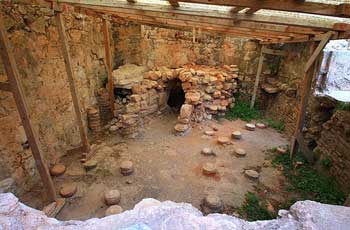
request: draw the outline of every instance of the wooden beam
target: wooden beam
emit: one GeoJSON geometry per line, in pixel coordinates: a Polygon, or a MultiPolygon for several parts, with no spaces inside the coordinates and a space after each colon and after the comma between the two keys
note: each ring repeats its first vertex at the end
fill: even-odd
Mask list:
{"type": "Polygon", "coordinates": [[[236,13],[237,13],[245,9],[247,7],[235,7],[231,9],[230,12],[235,14],[236,13]]]}
{"type": "Polygon", "coordinates": [[[89,152],[89,145],[87,135],[84,127],[82,118],[81,113],[81,111],[78,99],[78,94],[75,88],[74,78],[74,74],[71,59],[69,52],[69,46],[67,41],[65,28],[64,24],[64,20],[61,12],[55,12],[55,17],[58,29],[59,36],[62,48],[62,51],[66,69],[68,81],[73,103],[76,119],[79,129],[81,140],[82,147],[83,147],[85,152],[89,152]]]}
{"type": "Polygon", "coordinates": [[[329,40],[331,36],[330,37],[330,33],[327,33],[319,44],[315,50],[315,43],[313,44],[311,48],[313,52],[307,63],[305,67],[305,72],[302,87],[301,98],[301,102],[299,106],[299,110],[298,110],[296,127],[295,129],[291,144],[291,151],[290,153],[292,158],[297,153],[300,143],[298,143],[298,139],[297,138],[300,132],[301,133],[302,133],[308,101],[309,96],[311,91],[311,87],[312,83],[315,73],[313,68],[315,68],[315,60],[319,59],[320,54],[323,49],[329,40]]]}
{"type": "Polygon", "coordinates": [[[203,8],[183,6],[183,7],[174,8],[170,6],[159,4],[147,4],[139,3],[131,5],[123,1],[115,0],[112,2],[108,0],[57,0],[58,2],[63,3],[72,4],[73,6],[84,7],[90,6],[90,9],[101,11],[107,11],[111,13],[128,13],[130,14],[173,19],[179,19],[189,21],[205,22],[220,25],[226,25],[233,26],[235,21],[245,21],[256,22],[279,25],[285,25],[303,27],[311,28],[326,31],[333,29],[333,25],[327,24],[317,19],[311,18],[306,19],[297,17],[286,17],[265,15],[259,14],[247,15],[242,13],[236,14],[226,11],[209,10],[204,11],[203,8]]]}
{"type": "Polygon", "coordinates": [[[275,55],[280,56],[287,56],[287,52],[282,50],[276,50],[267,48],[263,46],[262,51],[263,54],[275,55]]]}
{"type": "Polygon", "coordinates": [[[39,144],[38,138],[35,131],[32,126],[25,98],[26,97],[23,91],[22,85],[20,80],[20,76],[17,68],[14,56],[10,47],[10,42],[8,38],[7,32],[3,24],[3,19],[0,14],[0,54],[2,58],[5,69],[13,94],[15,101],[22,123],[24,129],[27,137],[29,146],[30,146],[35,163],[38,170],[43,183],[43,187],[46,189],[49,201],[56,201],[56,193],[55,188],[42,154],[39,144]]]}
{"type": "Polygon", "coordinates": [[[0,90],[5,91],[11,92],[12,90],[11,91],[11,87],[10,83],[4,82],[0,82],[0,90]]]}
{"type": "Polygon", "coordinates": [[[260,10],[260,8],[256,8],[252,7],[253,8],[250,8],[244,13],[249,14],[253,14],[260,10]]]}
{"type": "Polygon", "coordinates": [[[114,88],[112,72],[112,60],[110,46],[111,46],[110,42],[109,21],[105,18],[103,18],[103,29],[105,45],[105,58],[107,68],[108,80],[108,89],[110,104],[110,108],[113,114],[114,114],[115,109],[114,106],[115,101],[114,94],[114,88]]]}
{"type": "Polygon", "coordinates": [[[265,1],[257,0],[204,0],[181,0],[181,2],[196,3],[217,5],[221,5],[230,6],[251,8],[258,7],[262,9],[274,10],[283,11],[305,13],[312,14],[333,16],[344,17],[350,17],[350,4],[332,4],[312,2],[302,2],[294,0],[285,0],[281,1],[271,0],[263,0],[265,1]]]}
{"type": "Polygon", "coordinates": [[[318,46],[315,51],[309,59],[307,63],[306,62],[305,72],[313,65],[315,61],[319,56],[320,54],[323,50],[325,46],[326,46],[332,35],[332,34],[333,33],[330,32],[326,33],[318,46]]]}
{"type": "Polygon", "coordinates": [[[251,110],[253,108],[255,103],[256,97],[257,92],[259,83],[262,70],[264,59],[264,54],[262,49],[261,51],[259,61],[257,73],[254,86],[253,93],[250,106],[251,110]]]}

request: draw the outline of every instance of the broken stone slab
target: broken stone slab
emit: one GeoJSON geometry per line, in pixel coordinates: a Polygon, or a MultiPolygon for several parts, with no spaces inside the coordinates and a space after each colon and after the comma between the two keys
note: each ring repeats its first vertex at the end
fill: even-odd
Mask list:
{"type": "Polygon", "coordinates": [[[233,138],[238,140],[242,138],[242,135],[240,131],[233,131],[231,135],[232,137],[233,138]]]}
{"type": "Polygon", "coordinates": [[[105,212],[105,216],[108,216],[122,213],[123,211],[122,207],[118,205],[113,205],[109,207],[108,207],[105,212]]]}
{"type": "Polygon", "coordinates": [[[266,86],[262,89],[264,89],[264,91],[270,94],[274,94],[279,92],[280,90],[281,89],[274,87],[266,86]]]}
{"type": "Polygon", "coordinates": [[[211,155],[216,155],[214,151],[210,148],[206,147],[207,148],[203,148],[201,152],[203,155],[208,155],[206,156],[211,155]]]}
{"type": "Polygon", "coordinates": [[[63,175],[66,170],[66,169],[65,165],[61,164],[57,164],[53,166],[50,170],[50,174],[53,176],[58,176],[63,175]]]}
{"type": "Polygon", "coordinates": [[[181,132],[186,132],[190,127],[191,126],[187,124],[183,124],[179,123],[177,124],[176,124],[174,128],[176,130],[174,131],[181,132]]]}
{"type": "Polygon", "coordinates": [[[104,197],[105,203],[108,205],[115,205],[119,203],[121,199],[121,195],[119,191],[119,190],[114,189],[116,190],[110,190],[105,192],[104,197]]]}
{"type": "Polygon", "coordinates": [[[248,178],[253,179],[258,179],[259,177],[259,173],[257,171],[253,170],[245,170],[244,173],[248,178]]]}
{"type": "Polygon", "coordinates": [[[68,184],[63,184],[61,187],[60,191],[59,192],[62,197],[67,198],[72,197],[77,191],[77,185],[74,183],[66,183],[68,184]]]}
{"type": "Polygon", "coordinates": [[[127,160],[126,161],[122,161],[120,167],[120,171],[122,175],[126,176],[131,175],[134,171],[133,163],[131,161],[127,160]]]}
{"type": "Polygon", "coordinates": [[[250,131],[255,131],[256,126],[255,125],[251,123],[247,123],[245,126],[246,129],[250,131]]]}
{"type": "Polygon", "coordinates": [[[236,148],[234,151],[237,156],[242,157],[246,156],[246,154],[247,154],[245,150],[241,148],[236,148]]]}
{"type": "Polygon", "coordinates": [[[202,168],[202,171],[204,175],[213,175],[217,173],[217,169],[215,164],[211,163],[205,163],[202,168]]]}
{"type": "Polygon", "coordinates": [[[230,144],[230,140],[231,142],[230,138],[223,136],[219,136],[221,137],[218,137],[217,141],[218,143],[223,145],[228,144],[230,144]]]}

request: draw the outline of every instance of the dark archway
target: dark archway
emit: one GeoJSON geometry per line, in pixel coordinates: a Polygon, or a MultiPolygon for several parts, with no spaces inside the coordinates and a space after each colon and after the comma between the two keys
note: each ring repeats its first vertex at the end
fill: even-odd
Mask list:
{"type": "Polygon", "coordinates": [[[181,106],[184,104],[185,100],[185,93],[182,88],[182,83],[180,80],[176,78],[177,79],[173,79],[168,82],[168,99],[167,103],[170,107],[176,111],[180,111],[181,106]]]}

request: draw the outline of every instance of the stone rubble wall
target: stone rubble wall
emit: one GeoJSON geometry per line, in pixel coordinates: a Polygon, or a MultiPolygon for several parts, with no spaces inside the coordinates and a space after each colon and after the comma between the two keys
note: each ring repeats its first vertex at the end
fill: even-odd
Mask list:
{"type": "Polygon", "coordinates": [[[350,111],[336,111],[331,118],[331,119],[324,123],[322,131],[320,133],[320,137],[317,141],[317,146],[314,151],[320,155],[321,161],[327,157],[331,160],[331,164],[329,169],[329,173],[337,179],[339,183],[345,191],[350,191],[350,125],[350,111]]]}
{"type": "Polygon", "coordinates": [[[234,106],[235,99],[233,94],[237,92],[238,69],[236,65],[217,67],[213,67],[194,65],[186,65],[182,68],[170,69],[166,67],[160,67],[150,71],[145,71],[145,67],[132,65],[125,65],[113,72],[115,85],[121,88],[131,88],[132,94],[127,97],[127,102],[117,99],[115,105],[116,110],[115,113],[120,119],[119,127],[126,135],[136,131],[140,121],[139,118],[156,112],[165,108],[169,97],[169,81],[179,79],[185,95],[185,103],[181,106],[180,114],[178,119],[179,123],[174,127],[176,131],[182,133],[187,131],[190,127],[190,122],[199,122],[205,119],[211,119],[213,114],[224,114],[227,109],[234,106]]]}
{"type": "MultiPolygon", "coordinates": [[[[10,40],[24,90],[32,123],[39,136],[40,145],[46,158],[49,163],[55,163],[61,156],[65,154],[66,150],[79,145],[80,141],[79,133],[75,118],[60,42],[53,11],[39,6],[33,1],[18,1],[21,3],[16,5],[16,1],[2,1],[0,10],[4,17],[5,26],[8,31],[10,40]]],[[[75,82],[84,116],[87,108],[96,103],[95,93],[96,89],[100,88],[106,75],[104,60],[104,42],[101,20],[74,13],[64,13],[65,22],[72,61],[75,82]]],[[[38,178],[35,166],[30,150],[22,146],[27,141],[23,130],[12,94],[8,92],[0,91],[0,152],[1,156],[0,167],[2,171],[1,176],[12,176],[21,189],[30,187],[38,178]]],[[[5,81],[7,78],[1,62],[0,65],[0,81],[5,81]]]]}
{"type": "Polygon", "coordinates": [[[149,26],[131,23],[121,25],[119,24],[114,24],[115,52],[114,65],[115,69],[124,64],[136,64],[146,66],[150,69],[165,66],[172,69],[181,67],[190,64],[214,66],[233,65],[237,65],[240,71],[239,80],[239,92],[243,95],[250,96],[252,94],[257,68],[260,51],[260,46],[257,42],[252,40],[232,37],[221,34],[211,34],[197,31],[196,36],[196,41],[193,42],[193,32],[149,26]]]}
{"type": "Polygon", "coordinates": [[[265,111],[265,115],[272,118],[277,121],[282,120],[285,125],[285,131],[289,137],[291,136],[295,130],[297,113],[301,99],[302,82],[304,75],[304,67],[309,57],[309,45],[301,44],[289,44],[284,46],[283,45],[283,50],[287,51],[287,56],[282,58],[279,67],[277,75],[272,76],[268,76],[269,79],[262,78],[262,87],[266,81],[267,82],[274,87],[278,89],[277,93],[270,94],[261,88],[262,97],[261,98],[261,106],[265,111]]]}
{"type": "Polygon", "coordinates": [[[282,210],[279,211],[279,218],[272,220],[249,222],[235,217],[222,214],[210,214],[205,216],[198,210],[191,205],[186,203],[177,203],[170,201],[161,202],[151,198],[143,200],[135,206],[133,210],[125,211],[120,214],[108,216],[100,219],[96,218],[89,219],[85,221],[59,221],[53,218],[49,218],[42,212],[31,208],[19,202],[17,198],[11,193],[0,193],[0,225],[5,229],[23,229],[30,230],[34,229],[49,230],[68,230],[118,229],[165,230],[172,229],[181,230],[204,229],[277,229],[300,230],[316,230],[320,229],[329,230],[333,229],[342,230],[348,229],[350,222],[350,208],[341,206],[329,205],[319,203],[311,201],[300,201],[291,206],[290,211],[282,210]]]}

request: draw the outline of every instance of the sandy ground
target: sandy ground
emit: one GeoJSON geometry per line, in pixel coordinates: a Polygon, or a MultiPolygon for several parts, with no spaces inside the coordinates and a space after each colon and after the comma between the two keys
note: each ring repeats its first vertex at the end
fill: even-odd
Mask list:
{"type": "MultiPolygon", "coordinates": [[[[111,135],[103,138],[103,142],[100,146],[100,150],[94,158],[99,162],[96,169],[86,172],[79,161],[80,155],[64,157],[61,162],[67,166],[67,172],[62,176],[55,178],[55,183],[58,189],[62,183],[73,182],[78,184],[78,192],[74,197],[67,199],[67,204],[57,217],[62,220],[81,219],[81,220],[93,217],[103,217],[107,207],[103,201],[103,192],[110,189],[119,189],[122,197],[120,204],[124,210],[130,209],[144,198],[154,198],[162,201],[169,200],[180,202],[187,202],[199,208],[202,199],[209,193],[217,193],[222,199],[226,207],[238,207],[242,204],[245,194],[249,191],[254,191],[258,181],[252,181],[243,175],[244,169],[256,169],[261,172],[259,182],[270,188],[279,187],[280,172],[271,167],[262,167],[266,158],[264,150],[289,143],[281,134],[271,128],[248,131],[244,129],[245,122],[239,120],[233,121],[222,119],[218,121],[206,121],[196,125],[187,136],[175,136],[172,131],[176,121],[176,115],[172,114],[154,116],[146,122],[143,135],[136,139],[124,139],[119,136],[111,135]],[[217,143],[217,136],[230,136],[233,130],[240,130],[244,137],[240,140],[233,140],[231,145],[222,146],[217,143]],[[130,160],[134,163],[135,171],[131,176],[122,176],[119,171],[120,162],[126,159],[130,160]],[[217,164],[219,174],[213,177],[204,176],[201,172],[201,167],[206,162],[211,162],[217,164]],[[242,158],[237,157],[232,153],[236,147],[243,148],[247,151],[247,156],[242,158]],[[205,156],[200,153],[203,147],[211,147],[218,156],[205,156]],[[220,128],[212,138],[203,134],[205,130],[212,130],[212,125],[220,128]]],[[[30,204],[33,200],[26,200],[30,204]]]]}

